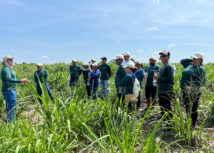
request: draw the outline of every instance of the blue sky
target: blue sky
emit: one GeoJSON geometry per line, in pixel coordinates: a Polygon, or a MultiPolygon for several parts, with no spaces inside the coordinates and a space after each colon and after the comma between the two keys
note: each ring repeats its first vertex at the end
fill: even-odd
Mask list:
{"type": "Polygon", "coordinates": [[[148,58],[152,56],[158,57],[157,52],[166,49],[172,53],[171,62],[179,62],[181,58],[189,57],[196,52],[203,52],[205,55],[204,63],[213,62],[214,56],[214,0],[115,0],[48,0],[0,0],[0,52],[1,58],[6,55],[14,56],[17,63],[26,62],[30,62],[55,63],[60,61],[68,63],[75,58],[79,60],[88,62],[92,57],[99,61],[101,56],[107,56],[109,60],[113,58],[117,55],[129,51],[134,59],[144,62],[148,62],[148,58]]]}

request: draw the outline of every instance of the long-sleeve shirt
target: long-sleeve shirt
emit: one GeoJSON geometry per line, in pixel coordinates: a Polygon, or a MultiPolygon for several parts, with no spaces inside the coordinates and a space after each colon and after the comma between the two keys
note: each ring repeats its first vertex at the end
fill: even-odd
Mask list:
{"type": "Polygon", "coordinates": [[[126,92],[124,93],[125,95],[129,94],[133,94],[133,76],[130,74],[126,74],[124,78],[118,82],[118,86],[125,86],[126,84],[126,92]]]}
{"type": "Polygon", "coordinates": [[[192,59],[186,58],[188,59],[184,59],[180,61],[184,68],[185,68],[182,74],[181,82],[180,85],[182,90],[184,91],[186,86],[186,85],[190,86],[194,88],[194,87],[199,91],[201,91],[201,86],[205,84],[206,80],[206,71],[204,67],[200,65],[196,66],[192,64],[192,59]]]}
{"type": "Polygon", "coordinates": [[[78,79],[79,77],[80,74],[81,76],[81,69],[79,65],[73,66],[72,64],[70,67],[70,73],[71,79],[78,79]]]}
{"type": "Polygon", "coordinates": [[[90,86],[93,87],[91,86],[95,87],[98,87],[99,86],[99,82],[100,70],[98,69],[96,69],[94,73],[94,70],[91,71],[90,76],[90,86]]]}
{"type": "Polygon", "coordinates": [[[87,69],[83,69],[81,70],[83,74],[83,76],[85,83],[88,83],[88,78],[90,74],[90,69],[89,68],[87,69]]]}
{"type": "Polygon", "coordinates": [[[160,66],[156,64],[154,66],[150,65],[147,66],[145,72],[149,73],[148,74],[147,83],[146,81],[146,86],[153,86],[153,80],[154,74],[154,70],[158,70],[157,71],[160,75],[160,66]]]}
{"type": "Polygon", "coordinates": [[[17,88],[17,83],[21,83],[21,80],[17,80],[16,77],[16,76],[15,72],[10,69],[9,67],[5,66],[4,66],[1,71],[2,88],[2,91],[15,90],[16,92],[17,88]]]}
{"type": "Polygon", "coordinates": [[[119,87],[118,84],[123,78],[126,74],[126,72],[124,68],[122,67],[125,66],[124,62],[123,64],[122,62],[118,67],[116,74],[115,81],[115,85],[117,89],[119,87]]]}
{"type": "Polygon", "coordinates": [[[161,66],[160,73],[158,80],[158,87],[159,87],[158,91],[159,93],[166,92],[173,92],[174,76],[174,70],[173,66],[169,63],[167,64],[162,67],[161,66]]]}
{"type": "Polygon", "coordinates": [[[139,68],[137,72],[135,74],[140,84],[141,90],[142,88],[142,82],[144,78],[144,72],[142,68],[139,68]]]}
{"type": "Polygon", "coordinates": [[[39,81],[39,79],[42,84],[44,79],[45,82],[45,85],[48,86],[49,84],[48,83],[49,75],[47,70],[45,69],[43,69],[40,71],[37,70],[34,74],[34,81],[37,85],[38,88],[40,86],[39,81]]]}
{"type": "Polygon", "coordinates": [[[109,64],[102,64],[100,67],[101,75],[100,80],[109,80],[109,78],[111,74],[111,68],[109,64]]]}

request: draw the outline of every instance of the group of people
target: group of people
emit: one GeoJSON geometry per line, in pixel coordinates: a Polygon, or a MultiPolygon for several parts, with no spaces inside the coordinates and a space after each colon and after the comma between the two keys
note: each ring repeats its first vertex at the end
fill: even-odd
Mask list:
{"type": "MultiPolygon", "coordinates": [[[[143,70],[142,64],[139,60],[134,62],[130,60],[130,53],[126,52],[122,55],[117,55],[114,60],[118,66],[115,78],[115,86],[117,90],[117,96],[119,100],[118,107],[121,106],[120,102],[124,103],[126,96],[134,94],[134,88],[135,80],[137,79],[142,90],[142,83],[145,77],[146,78],[145,93],[147,104],[147,108],[155,106],[157,97],[159,99],[159,103],[161,110],[161,117],[168,111],[168,118],[172,118],[173,116],[171,112],[171,103],[174,96],[173,91],[175,68],[169,61],[171,56],[169,51],[165,50],[159,53],[160,59],[164,66],[162,67],[156,64],[156,59],[153,55],[149,60],[149,65],[143,70]]],[[[191,58],[183,59],[182,58],[181,63],[185,69],[184,69],[180,83],[183,95],[183,101],[186,106],[187,114],[191,114],[192,121],[192,125],[195,126],[198,114],[197,111],[199,101],[201,93],[201,87],[206,83],[206,71],[202,64],[204,56],[203,53],[196,53],[191,58]]],[[[79,81],[80,75],[83,74],[84,81],[88,97],[89,99],[92,95],[94,99],[98,99],[97,91],[100,83],[102,91],[101,94],[101,99],[108,98],[110,94],[110,83],[109,79],[112,75],[111,67],[107,62],[107,57],[102,57],[102,64],[98,65],[95,59],[91,59],[92,63],[91,65],[86,62],[83,63],[83,69],[77,64],[77,60],[73,58],[70,68],[70,87],[72,88],[76,86],[79,81]]],[[[8,121],[11,123],[16,115],[16,95],[17,83],[21,84],[31,82],[25,78],[26,79],[17,80],[13,68],[13,59],[10,55],[3,57],[3,67],[1,71],[2,89],[2,93],[6,101],[6,109],[8,121]]],[[[44,84],[49,94],[54,103],[54,99],[51,93],[48,83],[48,71],[44,69],[42,63],[38,63],[37,66],[37,70],[34,75],[34,81],[37,85],[37,92],[40,97],[42,94],[41,84],[44,84]]],[[[136,97],[137,101],[137,109],[140,108],[142,94],[139,93],[139,97],[136,97]]],[[[134,101],[131,101],[127,104],[130,111],[132,111],[134,107],[134,101]]],[[[43,104],[41,98],[39,103],[43,104]]]]}

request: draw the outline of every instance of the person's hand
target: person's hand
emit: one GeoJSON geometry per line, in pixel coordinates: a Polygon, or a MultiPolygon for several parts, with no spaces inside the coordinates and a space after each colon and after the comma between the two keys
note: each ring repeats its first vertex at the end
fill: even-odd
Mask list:
{"type": "Polygon", "coordinates": [[[158,70],[154,70],[154,74],[157,74],[155,75],[154,75],[153,80],[154,78],[157,82],[158,81],[159,75],[157,71],[158,70]]]}
{"type": "Polygon", "coordinates": [[[20,85],[23,85],[23,82],[21,82],[20,85]]]}
{"type": "Polygon", "coordinates": [[[29,83],[31,81],[29,80],[28,80],[25,78],[21,80],[22,82],[20,83],[29,83]]]}
{"type": "Polygon", "coordinates": [[[191,87],[190,86],[186,86],[186,91],[191,91],[191,87]]]}

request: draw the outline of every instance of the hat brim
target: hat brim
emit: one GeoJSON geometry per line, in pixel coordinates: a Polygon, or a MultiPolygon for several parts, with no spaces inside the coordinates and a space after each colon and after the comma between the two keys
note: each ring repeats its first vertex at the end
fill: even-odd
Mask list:
{"type": "Polygon", "coordinates": [[[151,58],[149,59],[154,60],[155,60],[157,59],[151,58]]]}
{"type": "Polygon", "coordinates": [[[130,57],[130,55],[123,54],[121,55],[128,56],[130,57]]]}
{"type": "Polygon", "coordinates": [[[191,56],[190,58],[200,59],[204,59],[196,56],[191,56]]]}

